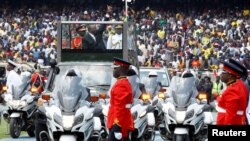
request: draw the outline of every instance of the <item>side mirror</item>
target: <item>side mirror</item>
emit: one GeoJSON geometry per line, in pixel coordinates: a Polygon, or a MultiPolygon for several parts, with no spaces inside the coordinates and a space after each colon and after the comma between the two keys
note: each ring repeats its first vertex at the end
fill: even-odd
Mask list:
{"type": "Polygon", "coordinates": [[[42,99],[47,101],[50,100],[50,95],[46,94],[43,94],[42,97],[42,99]]]}
{"type": "Polygon", "coordinates": [[[49,65],[52,67],[50,68],[54,68],[57,64],[56,60],[55,59],[51,59],[49,63],[49,65]]]}

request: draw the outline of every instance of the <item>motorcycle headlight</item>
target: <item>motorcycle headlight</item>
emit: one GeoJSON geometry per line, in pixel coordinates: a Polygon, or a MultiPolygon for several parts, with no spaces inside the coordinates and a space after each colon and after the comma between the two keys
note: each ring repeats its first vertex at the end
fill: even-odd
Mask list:
{"type": "Polygon", "coordinates": [[[191,110],[186,113],[185,120],[193,117],[194,115],[194,110],[193,109],[191,110]]]}
{"type": "Polygon", "coordinates": [[[74,115],[69,115],[71,116],[66,115],[68,116],[64,115],[62,117],[62,123],[63,127],[67,130],[71,129],[74,122],[74,115]]]}
{"type": "Polygon", "coordinates": [[[143,111],[139,116],[139,118],[141,118],[145,116],[147,112],[145,111],[143,111]]]}
{"type": "Polygon", "coordinates": [[[75,117],[74,123],[73,126],[77,125],[83,122],[84,116],[85,115],[81,114],[80,115],[75,117]]]}
{"type": "Polygon", "coordinates": [[[165,94],[161,92],[159,93],[158,94],[158,98],[163,99],[165,98],[165,94]]]}
{"type": "Polygon", "coordinates": [[[143,93],[145,94],[142,94],[141,99],[145,102],[150,100],[151,99],[151,95],[147,93],[143,93]]]}
{"type": "Polygon", "coordinates": [[[171,109],[169,108],[168,112],[169,116],[173,118],[174,120],[176,117],[176,116],[175,112],[171,109]]]}

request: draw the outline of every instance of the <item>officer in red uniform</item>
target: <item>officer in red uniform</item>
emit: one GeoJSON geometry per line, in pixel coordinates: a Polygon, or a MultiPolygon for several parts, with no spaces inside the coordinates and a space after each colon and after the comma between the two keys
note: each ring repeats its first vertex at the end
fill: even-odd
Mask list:
{"type": "Polygon", "coordinates": [[[218,104],[216,107],[217,112],[218,110],[217,120],[217,124],[220,125],[245,125],[246,123],[246,113],[245,113],[247,106],[248,94],[248,90],[246,86],[243,81],[239,79],[243,71],[241,68],[236,65],[232,63],[226,62],[224,62],[223,67],[224,72],[222,72],[221,77],[221,81],[226,83],[227,87],[220,97],[217,97],[218,104]]]}
{"type": "Polygon", "coordinates": [[[43,92],[44,88],[43,89],[44,83],[43,85],[44,79],[43,81],[44,77],[40,74],[40,69],[41,69],[39,64],[35,64],[34,68],[38,71],[36,71],[34,72],[31,77],[31,90],[32,92],[32,88],[36,88],[37,91],[35,92],[38,92],[40,94],[43,92]]]}
{"type": "Polygon", "coordinates": [[[134,129],[134,125],[132,116],[130,111],[131,105],[133,101],[132,88],[127,78],[127,73],[129,69],[130,63],[118,58],[114,58],[114,68],[113,75],[117,80],[113,86],[110,93],[110,105],[108,115],[107,127],[109,128],[109,141],[125,141],[129,140],[129,132],[133,130],[134,129]]]}

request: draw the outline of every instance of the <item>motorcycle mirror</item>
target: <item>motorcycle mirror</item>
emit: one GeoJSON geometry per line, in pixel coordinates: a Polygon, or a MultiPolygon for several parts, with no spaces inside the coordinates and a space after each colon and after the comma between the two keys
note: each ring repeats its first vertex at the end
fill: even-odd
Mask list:
{"type": "Polygon", "coordinates": [[[104,99],[106,99],[106,94],[104,93],[100,93],[99,98],[104,99]]]}
{"type": "Polygon", "coordinates": [[[43,94],[42,97],[42,99],[47,100],[47,101],[50,100],[50,95],[46,94],[43,94]]]}

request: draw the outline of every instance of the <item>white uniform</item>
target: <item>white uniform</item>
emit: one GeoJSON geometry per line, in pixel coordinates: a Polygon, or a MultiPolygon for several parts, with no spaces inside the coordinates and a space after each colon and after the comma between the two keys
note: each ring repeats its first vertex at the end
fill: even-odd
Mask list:
{"type": "Polygon", "coordinates": [[[110,35],[107,42],[107,49],[122,49],[122,34],[116,34],[114,35],[110,35]]]}
{"type": "Polygon", "coordinates": [[[20,86],[22,82],[21,79],[20,75],[16,72],[13,70],[12,70],[8,73],[6,85],[8,89],[7,92],[8,93],[12,94],[13,91],[12,91],[14,87],[19,86],[20,86]]]}

